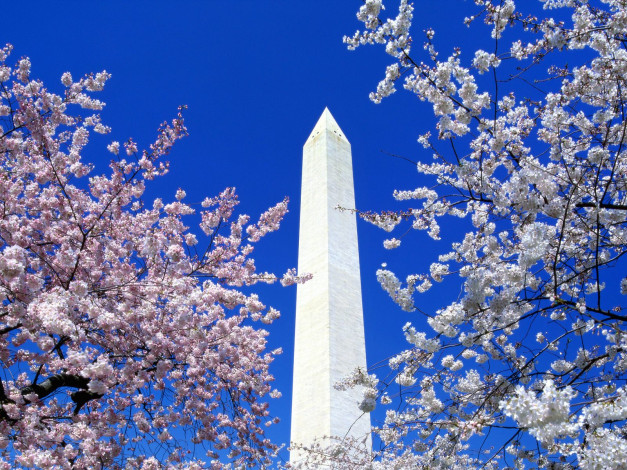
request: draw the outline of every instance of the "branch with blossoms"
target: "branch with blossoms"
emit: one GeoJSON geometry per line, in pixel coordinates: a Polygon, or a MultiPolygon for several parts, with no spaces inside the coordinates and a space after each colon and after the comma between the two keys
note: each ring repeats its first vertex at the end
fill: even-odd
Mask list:
{"type": "MultiPolygon", "coordinates": [[[[438,50],[437,32],[426,27],[423,52],[414,52],[411,30],[416,21],[413,4],[400,0],[397,17],[385,18],[382,0],[365,0],[357,16],[366,29],[344,39],[350,50],[369,44],[381,44],[393,60],[371,98],[376,104],[402,87],[433,108],[434,126],[417,139],[424,150],[417,159],[419,188],[394,191],[395,200],[414,207],[375,213],[361,210],[361,217],[390,233],[406,226],[448,244],[425,273],[410,273],[403,281],[386,265],[377,272],[379,283],[401,309],[422,314],[403,328],[409,347],[388,361],[387,374],[377,369],[363,399],[387,409],[384,418],[373,430],[381,445],[370,458],[387,469],[410,458],[412,468],[622,468],[627,456],[625,440],[627,368],[624,297],[627,293],[625,254],[627,250],[627,160],[624,147],[627,129],[624,65],[627,61],[624,45],[626,6],[618,1],[587,2],[552,0],[525,3],[508,0],[475,0],[476,11],[463,21],[481,48],[468,52],[456,47],[448,57],[438,50]],[[452,291],[461,283],[461,295],[431,311],[421,306],[420,296],[442,282],[452,291]],[[457,220],[458,234],[445,232],[440,222],[445,218],[457,220]]],[[[385,248],[396,249],[412,241],[408,232],[384,241],[385,248]]],[[[360,465],[339,463],[330,451],[325,458],[340,468],[356,468],[360,465]]]]}
{"type": "MultiPolygon", "coordinates": [[[[274,274],[259,274],[252,256],[256,242],[277,229],[287,210],[287,199],[264,212],[254,224],[246,214],[236,215],[238,199],[233,187],[202,202],[200,210],[185,202],[186,192],[179,188],[172,201],[145,201],[144,194],[151,181],[166,174],[169,167],[164,158],[178,140],[187,135],[181,107],[175,119],[160,126],[154,143],[142,151],[132,139],[107,146],[113,156],[108,174],[96,175],[83,156],[91,134],[110,132],[97,113],[105,104],[91,96],[101,90],[110,76],[105,71],[76,80],[67,72],[61,79],[66,91],[59,96],[31,77],[29,59],[20,59],[15,67],[6,64],[12,47],[0,49],[0,291],[3,305],[0,315],[0,468],[115,468],[142,469],[163,467],[212,468],[268,465],[278,448],[266,437],[266,427],[278,422],[269,412],[269,399],[281,396],[273,387],[269,366],[280,350],[266,351],[266,332],[257,322],[272,323],[280,312],[263,304],[258,295],[240,287],[278,280],[274,274]],[[196,234],[186,224],[199,211],[199,230],[196,234]]],[[[283,276],[284,284],[304,281],[292,269],[283,276]]]]}

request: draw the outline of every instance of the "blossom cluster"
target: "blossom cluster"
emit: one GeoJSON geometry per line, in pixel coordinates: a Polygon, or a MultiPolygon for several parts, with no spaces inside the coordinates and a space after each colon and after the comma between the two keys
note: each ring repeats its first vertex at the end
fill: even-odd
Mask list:
{"type": "MultiPolygon", "coordinates": [[[[627,232],[626,73],[627,4],[621,0],[578,1],[566,0],[474,0],[476,12],[462,21],[473,37],[474,50],[457,47],[447,56],[438,49],[436,30],[424,29],[424,47],[417,51],[411,24],[421,21],[410,2],[398,0],[398,15],[387,18],[383,0],[366,0],[357,14],[365,29],[344,39],[350,50],[369,44],[382,44],[392,60],[371,99],[377,103],[402,87],[430,106],[434,120],[432,128],[421,130],[417,189],[398,189],[394,195],[398,201],[414,201],[414,208],[379,213],[358,212],[362,217],[389,232],[405,223],[435,239],[443,238],[448,246],[432,263],[428,273],[409,274],[405,282],[386,265],[376,273],[381,286],[403,310],[423,314],[403,328],[410,347],[388,360],[392,379],[378,376],[379,403],[389,405],[384,420],[373,429],[384,445],[357,464],[335,461],[330,453],[316,461],[338,462],[337,468],[477,468],[624,469],[627,455],[625,386],[627,382],[625,315],[627,232]],[[421,307],[420,294],[433,288],[431,281],[448,285],[459,297],[444,300],[434,312],[421,307]],[[458,220],[458,233],[443,233],[443,218],[458,220]]],[[[397,248],[398,239],[387,237],[384,247],[397,248]]],[[[402,245],[411,247],[410,235],[405,233],[402,245]]]]}
{"type": "MultiPolygon", "coordinates": [[[[108,174],[97,175],[82,156],[92,132],[108,133],[97,112],[105,104],[93,97],[110,77],[105,71],[76,80],[67,72],[60,78],[65,92],[56,95],[30,75],[30,60],[23,58],[14,67],[8,64],[11,46],[0,48],[0,298],[0,468],[144,469],[171,468],[225,468],[266,465],[277,448],[267,437],[265,427],[277,421],[269,412],[269,398],[281,395],[273,388],[269,365],[280,350],[266,351],[266,331],[255,322],[271,323],[280,313],[265,306],[256,294],[239,288],[276,280],[276,275],[259,275],[251,255],[257,241],[277,229],[287,209],[287,201],[280,202],[251,224],[247,215],[235,215],[239,199],[231,187],[198,207],[185,203],[186,193],[180,188],[171,202],[158,199],[150,202],[143,196],[150,181],[168,172],[165,156],[187,132],[181,112],[171,122],[162,124],[153,143],[144,151],[132,140],[107,146],[113,157],[108,174]],[[185,223],[197,210],[201,229],[194,233],[185,223]]],[[[301,281],[292,270],[284,278],[285,284],[301,281]]]]}

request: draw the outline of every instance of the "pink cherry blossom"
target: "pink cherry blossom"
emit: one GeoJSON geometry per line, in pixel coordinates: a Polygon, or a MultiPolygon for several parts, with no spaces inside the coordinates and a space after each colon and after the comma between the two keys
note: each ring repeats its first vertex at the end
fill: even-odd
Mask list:
{"type": "MultiPolygon", "coordinates": [[[[266,333],[255,321],[272,322],[280,313],[264,305],[256,294],[238,288],[276,279],[274,275],[258,276],[251,254],[258,239],[277,229],[287,210],[287,201],[278,202],[251,225],[248,216],[234,214],[238,201],[233,187],[208,200],[200,209],[200,230],[191,231],[186,224],[197,209],[184,202],[185,192],[180,188],[172,201],[141,199],[149,182],[169,171],[164,158],[186,131],[181,109],[173,121],[161,124],[154,142],[144,151],[130,138],[122,145],[113,141],[107,147],[113,156],[108,174],[97,174],[83,157],[92,132],[109,132],[95,112],[105,105],[92,96],[111,78],[105,71],[76,80],[67,72],[60,78],[65,90],[58,96],[30,75],[30,61],[24,58],[9,66],[10,45],[0,50],[0,189],[2,208],[0,216],[0,367],[0,468],[148,469],[165,468],[237,468],[266,465],[277,448],[266,438],[266,425],[276,422],[270,415],[268,398],[281,395],[271,387],[269,365],[280,350],[266,351],[266,333]]],[[[292,271],[286,275],[296,283],[300,280],[292,271]]]]}
{"type": "MultiPolygon", "coordinates": [[[[559,469],[625,469],[627,458],[626,422],[627,339],[625,310],[627,237],[626,68],[627,5],[624,1],[532,0],[474,0],[475,10],[452,34],[458,45],[448,56],[438,49],[438,30],[426,29],[421,39],[410,34],[422,6],[421,2],[365,0],[356,16],[365,29],[343,39],[350,49],[378,43],[392,59],[371,98],[376,104],[402,88],[428,104],[435,120],[418,122],[418,188],[401,188],[393,194],[398,201],[414,201],[413,208],[380,212],[357,211],[364,219],[389,232],[399,229],[395,239],[386,234],[385,247],[390,248],[403,236],[402,250],[411,248],[409,227],[447,245],[432,258],[429,271],[400,276],[387,266],[376,272],[382,287],[401,309],[426,318],[415,318],[403,328],[409,347],[389,359],[389,373],[376,374],[377,406],[385,407],[385,418],[372,429],[383,444],[371,452],[358,440],[349,442],[340,436],[330,448],[314,447],[300,467],[454,469],[536,468],[559,469]],[[419,295],[433,288],[429,280],[447,285],[451,294],[436,311],[425,311],[419,295]],[[459,229],[450,231],[451,219],[459,229]]],[[[373,397],[371,387],[363,399],[373,397]]]]}

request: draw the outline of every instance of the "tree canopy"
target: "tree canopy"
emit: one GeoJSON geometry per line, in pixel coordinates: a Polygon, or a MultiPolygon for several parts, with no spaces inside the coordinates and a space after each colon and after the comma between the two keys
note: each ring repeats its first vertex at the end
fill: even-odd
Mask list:
{"type": "Polygon", "coordinates": [[[573,468],[594,469],[627,468],[627,385],[627,340],[625,329],[627,218],[627,81],[627,3],[619,0],[543,0],[537,3],[506,0],[475,0],[476,12],[459,24],[458,46],[447,56],[438,49],[438,30],[425,30],[421,47],[416,47],[412,23],[421,6],[400,0],[397,16],[386,17],[382,0],[366,0],[357,15],[365,28],[344,40],[350,49],[379,43],[393,59],[371,99],[378,103],[401,87],[432,107],[434,126],[419,136],[418,181],[427,183],[416,188],[399,188],[394,194],[400,205],[385,212],[359,212],[364,219],[398,236],[385,241],[386,248],[402,250],[408,227],[444,241],[447,248],[434,256],[429,271],[410,273],[404,281],[384,265],[376,274],[383,288],[403,310],[419,312],[423,319],[406,324],[404,331],[408,346],[389,361],[390,374],[356,375],[343,384],[366,386],[365,394],[387,408],[384,422],[374,429],[382,445],[372,454],[345,451],[346,441],[327,452],[314,452],[308,465],[323,462],[339,468],[357,468],[368,464],[376,468],[573,468]],[[421,297],[440,281],[453,287],[437,311],[421,310],[421,297]],[[455,219],[455,232],[446,232],[442,221],[455,219]],[[463,44],[482,44],[468,51],[463,44]]]}
{"type": "MultiPolygon", "coordinates": [[[[287,210],[287,200],[277,203],[252,223],[247,215],[236,215],[238,198],[232,187],[197,204],[185,203],[186,191],[179,189],[172,201],[146,200],[146,187],[169,170],[164,158],[176,142],[187,134],[181,110],[172,123],[163,123],[150,147],[141,151],[132,139],[108,144],[111,160],[108,174],[95,174],[93,165],[83,157],[90,135],[109,132],[98,113],[104,104],[93,96],[103,88],[109,76],[105,71],[76,80],[67,72],[61,77],[64,91],[57,95],[32,76],[28,57],[9,65],[11,45],[0,50],[0,291],[0,468],[130,468],[264,466],[277,448],[265,436],[265,427],[273,423],[268,411],[268,397],[277,396],[268,367],[279,350],[266,351],[266,331],[257,325],[277,319],[279,312],[265,306],[249,286],[277,281],[275,275],[257,272],[251,253],[259,239],[276,229],[287,210]],[[201,229],[195,232],[186,225],[193,222],[201,229]]],[[[295,281],[292,270],[281,279],[285,285],[295,281]]]]}

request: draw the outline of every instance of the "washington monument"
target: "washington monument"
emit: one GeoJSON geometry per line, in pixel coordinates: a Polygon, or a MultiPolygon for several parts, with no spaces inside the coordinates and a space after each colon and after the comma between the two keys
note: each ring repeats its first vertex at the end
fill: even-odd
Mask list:
{"type": "MultiPolygon", "coordinates": [[[[291,443],[307,446],[317,441],[325,445],[327,436],[363,439],[370,434],[370,416],[362,413],[358,407],[363,397],[359,388],[341,392],[333,387],[336,383],[359,367],[366,371],[366,358],[356,222],[356,215],[348,211],[340,211],[336,207],[355,208],[351,150],[350,144],[328,109],[325,109],[304,145],[303,156],[298,269],[301,273],[312,273],[313,279],[297,287],[297,296],[291,435],[291,443]]],[[[301,458],[301,452],[292,451],[290,459],[293,463],[301,458]]]]}

